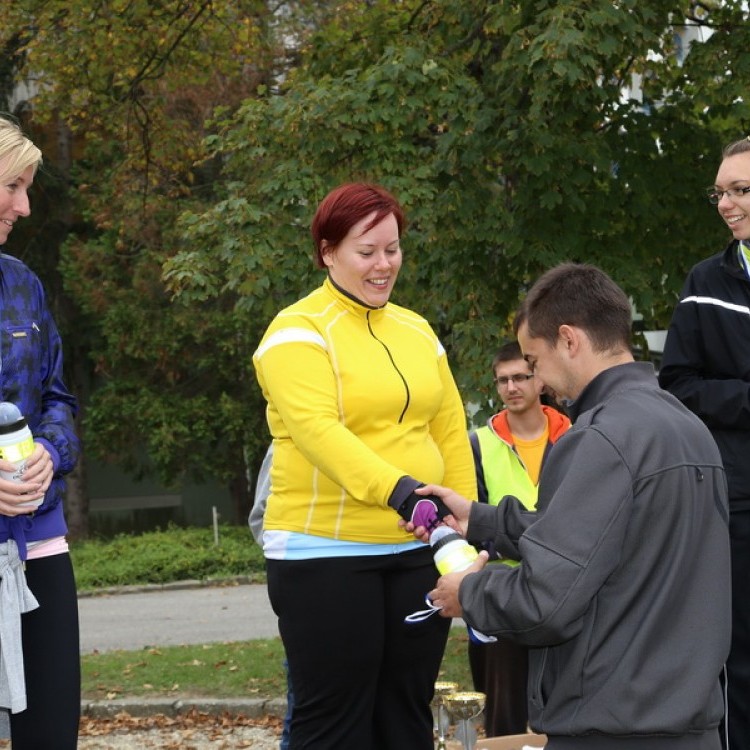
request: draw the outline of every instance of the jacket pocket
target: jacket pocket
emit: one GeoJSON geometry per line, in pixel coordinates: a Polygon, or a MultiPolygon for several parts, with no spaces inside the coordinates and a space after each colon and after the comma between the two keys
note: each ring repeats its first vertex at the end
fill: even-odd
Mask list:
{"type": "Polygon", "coordinates": [[[40,329],[38,323],[33,321],[4,321],[0,328],[0,372],[4,385],[13,384],[25,386],[32,385],[34,380],[38,379],[42,370],[41,363],[40,329]]]}
{"type": "Polygon", "coordinates": [[[549,657],[549,648],[544,648],[530,650],[529,694],[528,699],[531,704],[539,710],[543,709],[545,705],[547,696],[544,693],[543,680],[549,657]]]}

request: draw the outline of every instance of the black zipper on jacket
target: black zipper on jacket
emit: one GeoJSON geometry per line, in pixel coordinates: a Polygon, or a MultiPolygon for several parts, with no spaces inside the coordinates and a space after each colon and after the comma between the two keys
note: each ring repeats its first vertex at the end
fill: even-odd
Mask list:
{"type": "Polygon", "coordinates": [[[406,396],[406,400],[405,405],[398,419],[399,424],[402,422],[406,412],[410,403],[410,392],[408,384],[404,376],[396,364],[388,347],[374,332],[371,325],[370,316],[370,311],[368,311],[366,315],[368,329],[372,337],[381,344],[388,356],[394,368],[394,369],[401,379],[404,385],[406,396]]]}

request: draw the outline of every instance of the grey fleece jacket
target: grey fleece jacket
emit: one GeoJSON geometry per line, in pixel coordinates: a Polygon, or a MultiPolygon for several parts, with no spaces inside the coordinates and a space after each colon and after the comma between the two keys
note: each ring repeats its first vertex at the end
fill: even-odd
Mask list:
{"type": "Polygon", "coordinates": [[[467,537],[473,541],[492,539],[503,553],[522,561],[519,567],[491,566],[464,579],[459,592],[466,622],[481,632],[499,635],[530,646],[529,718],[533,730],[553,736],[581,736],[581,747],[595,747],[597,735],[640,737],[697,735],[717,726],[723,710],[718,679],[730,645],[730,569],[726,480],[716,444],[703,423],[657,384],[651,364],[633,362],[608,369],[592,380],[571,408],[574,427],[557,442],[543,470],[536,514],[527,512],[513,498],[497,507],[478,504],[472,508],[467,537]]]}

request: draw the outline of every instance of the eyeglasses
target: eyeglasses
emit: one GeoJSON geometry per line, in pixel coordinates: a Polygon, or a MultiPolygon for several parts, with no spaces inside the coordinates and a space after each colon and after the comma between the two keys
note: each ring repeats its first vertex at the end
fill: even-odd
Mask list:
{"type": "Polygon", "coordinates": [[[707,188],[707,195],[709,202],[713,205],[718,205],[724,195],[728,195],[730,198],[737,199],[744,198],[750,191],[750,186],[746,186],[740,187],[729,188],[725,190],[719,190],[713,187],[707,188]]]}
{"type": "Polygon", "coordinates": [[[511,376],[501,376],[494,379],[494,383],[499,387],[506,387],[511,380],[515,385],[519,385],[529,380],[534,377],[533,373],[527,374],[518,373],[511,376]]]}

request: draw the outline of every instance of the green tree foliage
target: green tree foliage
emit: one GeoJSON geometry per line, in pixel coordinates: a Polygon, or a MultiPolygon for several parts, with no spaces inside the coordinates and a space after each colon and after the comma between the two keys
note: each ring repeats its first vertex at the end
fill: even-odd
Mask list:
{"type": "Polygon", "coordinates": [[[261,331],[275,311],[312,286],[307,228],[316,202],[335,184],[350,179],[376,179],[395,191],[406,206],[411,225],[404,242],[406,261],[396,292],[397,300],[427,315],[449,347],[466,399],[485,404],[490,395],[487,363],[497,342],[509,334],[509,324],[523,290],[545,269],[566,259],[600,264],[626,288],[653,327],[666,325],[675,295],[690,264],[721,246],[722,231],[703,195],[716,169],[720,142],[742,132],[747,125],[740,81],[747,81],[747,52],[733,35],[748,20],[741,2],[695,4],[687,1],[593,0],[383,2],[339,3],[338,12],[303,49],[303,61],[279,91],[270,91],[217,123],[218,133],[208,142],[214,157],[223,161],[227,195],[208,211],[185,215],[184,224],[192,250],[176,255],[166,266],[171,285],[182,297],[206,299],[231,293],[261,331]],[[690,27],[709,41],[695,42],[683,66],[676,36],[690,27]],[[633,79],[642,82],[642,94],[633,94],[633,79]]]}
{"type": "MultiPolygon", "coordinates": [[[[140,475],[155,470],[164,482],[211,477],[227,483],[234,497],[238,519],[249,507],[245,451],[257,444],[257,454],[266,447],[252,433],[259,399],[248,376],[251,350],[243,321],[228,297],[198,305],[171,303],[161,280],[161,265],[182,243],[174,229],[177,213],[211,201],[216,167],[209,163],[196,165],[209,116],[217,105],[232,108],[290,65],[284,42],[289,30],[309,21],[305,3],[274,5],[256,0],[216,2],[184,0],[108,0],[94,4],[64,0],[16,0],[6,14],[4,34],[17,62],[16,77],[31,88],[35,127],[54,130],[63,122],[70,131],[74,152],[67,185],[75,205],[61,259],[67,292],[77,305],[76,332],[86,332],[86,349],[96,379],[84,420],[86,455],[113,462],[140,475]]],[[[53,147],[45,156],[53,165],[58,155],[53,147]]]]}
{"type": "Polygon", "coordinates": [[[406,258],[394,299],[426,315],[446,344],[466,400],[488,407],[488,362],[497,343],[510,334],[511,317],[525,289],[543,270],[563,260],[591,261],[605,268],[628,291],[650,327],[665,327],[683,276],[695,261],[720,248],[727,234],[703,195],[717,168],[721,145],[749,130],[746,92],[750,75],[747,6],[740,0],[337,0],[271,4],[257,0],[102,0],[13,0],[0,35],[6,54],[0,81],[12,71],[39,87],[33,99],[35,123],[64,123],[73,135],[73,164],[61,173],[74,200],[62,265],[68,292],[80,308],[77,323],[98,379],[86,419],[87,451],[144,471],[140,445],[168,480],[188,470],[220,476],[246,498],[244,465],[257,466],[268,436],[249,358],[264,329],[276,311],[320,283],[310,259],[309,225],[316,203],[338,182],[355,179],[379,180],[402,198],[410,224],[404,243],[406,258]],[[681,41],[694,36],[688,55],[681,41]],[[207,453],[225,459],[207,464],[207,453]]]}

